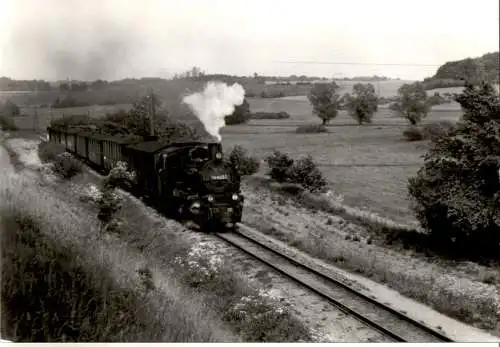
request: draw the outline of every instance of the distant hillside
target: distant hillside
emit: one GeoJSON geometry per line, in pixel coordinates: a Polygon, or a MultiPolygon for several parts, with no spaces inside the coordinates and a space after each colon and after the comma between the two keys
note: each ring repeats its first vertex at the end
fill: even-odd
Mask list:
{"type": "Polygon", "coordinates": [[[493,83],[498,83],[500,74],[500,55],[498,51],[493,53],[488,53],[480,57],[474,58],[468,58],[457,61],[448,62],[439,67],[435,75],[429,78],[424,79],[424,83],[427,89],[432,89],[436,88],[460,86],[464,85],[466,81],[473,83],[477,83],[483,80],[493,83]]]}

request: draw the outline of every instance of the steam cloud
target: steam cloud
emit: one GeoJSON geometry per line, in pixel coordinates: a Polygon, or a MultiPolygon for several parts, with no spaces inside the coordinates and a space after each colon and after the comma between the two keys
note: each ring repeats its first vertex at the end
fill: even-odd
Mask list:
{"type": "Polygon", "coordinates": [[[230,86],[224,83],[218,82],[209,82],[202,92],[192,94],[184,97],[183,102],[187,104],[203,124],[207,132],[211,135],[215,137],[220,141],[221,137],[219,133],[221,128],[225,126],[225,116],[232,114],[237,106],[241,105],[244,101],[245,91],[241,85],[236,83],[230,86]]]}

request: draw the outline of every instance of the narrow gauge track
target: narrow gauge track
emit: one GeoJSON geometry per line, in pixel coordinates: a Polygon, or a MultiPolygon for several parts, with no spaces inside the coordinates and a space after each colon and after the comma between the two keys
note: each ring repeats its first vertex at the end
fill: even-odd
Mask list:
{"type": "MultiPolygon", "coordinates": [[[[270,267],[281,274],[325,299],[332,305],[371,328],[397,342],[454,342],[449,337],[431,328],[380,302],[361,293],[355,289],[319,271],[299,262],[284,254],[238,231],[230,233],[215,233],[214,235],[270,267]]],[[[239,228],[243,227],[252,230],[252,228],[240,224],[239,228]]]]}

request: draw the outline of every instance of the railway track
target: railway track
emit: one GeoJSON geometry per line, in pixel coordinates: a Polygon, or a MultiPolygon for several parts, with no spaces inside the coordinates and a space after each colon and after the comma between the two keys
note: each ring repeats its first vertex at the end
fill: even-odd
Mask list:
{"type": "MultiPolygon", "coordinates": [[[[376,300],[361,293],[352,287],[326,274],[300,262],[260,242],[247,234],[238,230],[231,233],[215,233],[214,235],[251,256],[281,274],[325,299],[333,306],[394,341],[399,342],[454,342],[451,338],[376,300]]],[[[251,230],[253,229],[241,224],[238,228],[251,230]]]]}

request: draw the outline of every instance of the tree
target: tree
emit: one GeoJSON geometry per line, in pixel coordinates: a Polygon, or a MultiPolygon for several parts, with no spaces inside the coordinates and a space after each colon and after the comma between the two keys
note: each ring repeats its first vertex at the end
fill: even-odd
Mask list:
{"type": "Polygon", "coordinates": [[[454,240],[455,245],[462,245],[462,250],[482,252],[483,257],[489,253],[499,255],[500,225],[500,99],[491,85],[484,83],[478,87],[467,85],[463,93],[456,98],[464,110],[463,118],[451,132],[432,140],[430,149],[425,156],[425,163],[416,176],[409,179],[409,193],[413,200],[417,217],[425,228],[440,240],[454,240]]]}
{"type": "Polygon", "coordinates": [[[69,83],[61,83],[59,86],[60,91],[63,92],[67,92],[70,90],[70,86],[69,83]]]}
{"type": "Polygon", "coordinates": [[[235,107],[234,113],[225,117],[225,121],[226,125],[233,125],[246,123],[249,120],[250,116],[250,106],[245,97],[241,105],[235,107]]]}
{"type": "Polygon", "coordinates": [[[317,115],[322,121],[323,125],[327,124],[330,120],[336,117],[338,113],[339,100],[340,96],[336,93],[339,88],[339,86],[334,82],[330,83],[318,83],[314,84],[309,93],[308,98],[310,102],[313,107],[313,113],[317,115]]]}
{"type": "Polygon", "coordinates": [[[412,84],[405,84],[398,89],[398,95],[400,100],[392,106],[400,115],[410,122],[410,124],[414,126],[420,123],[428,114],[430,107],[427,101],[427,95],[422,82],[416,82],[412,84]]]}
{"type": "MultiPolygon", "coordinates": [[[[161,106],[161,100],[155,93],[145,96],[136,101],[129,112],[129,115],[126,119],[124,125],[134,134],[142,136],[149,135],[151,127],[151,120],[152,112],[157,113],[161,106]]],[[[155,133],[157,129],[157,124],[155,124],[155,133]]],[[[155,119],[156,123],[158,122],[158,119],[155,119]]]]}
{"type": "Polygon", "coordinates": [[[193,66],[190,73],[191,77],[199,77],[203,75],[203,73],[199,67],[193,66]]]}
{"type": "Polygon", "coordinates": [[[7,100],[6,102],[2,104],[0,102],[0,114],[10,117],[17,116],[21,115],[20,114],[20,109],[18,105],[14,103],[10,100],[7,100]]]}
{"type": "Polygon", "coordinates": [[[228,160],[228,162],[236,168],[240,176],[252,175],[259,171],[260,165],[260,161],[257,157],[250,155],[246,149],[239,145],[236,145],[230,153],[228,160]]]}
{"type": "Polygon", "coordinates": [[[364,123],[371,123],[373,115],[378,109],[378,98],[376,95],[375,89],[373,85],[369,83],[367,84],[358,83],[353,86],[353,94],[345,94],[346,107],[351,117],[355,118],[361,126],[364,123]]]}

